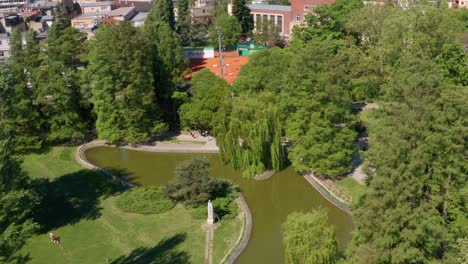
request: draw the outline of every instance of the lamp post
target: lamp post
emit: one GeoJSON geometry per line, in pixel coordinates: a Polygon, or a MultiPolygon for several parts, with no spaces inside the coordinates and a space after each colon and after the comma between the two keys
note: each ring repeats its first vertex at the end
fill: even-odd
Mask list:
{"type": "Polygon", "coordinates": [[[224,66],[223,58],[222,47],[222,34],[221,30],[219,26],[216,26],[216,28],[218,36],[219,55],[220,57],[221,75],[221,76],[223,79],[225,75],[224,66]]]}

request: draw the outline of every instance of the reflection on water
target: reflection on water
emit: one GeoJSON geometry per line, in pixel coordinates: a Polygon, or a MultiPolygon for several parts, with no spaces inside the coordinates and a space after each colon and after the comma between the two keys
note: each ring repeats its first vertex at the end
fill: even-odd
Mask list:
{"type": "Polygon", "coordinates": [[[96,147],[86,151],[87,160],[98,166],[129,173],[133,182],[143,185],[163,185],[173,178],[176,165],[183,161],[196,157],[206,157],[210,162],[212,176],[227,179],[239,186],[248,204],[253,216],[253,225],[251,237],[245,250],[236,262],[238,264],[266,263],[271,264],[284,263],[284,250],[281,238],[281,225],[285,220],[288,214],[294,211],[309,211],[318,207],[326,208],[329,215],[330,223],[334,226],[341,250],[343,250],[350,239],[353,226],[351,217],[328,202],[297,173],[290,167],[263,181],[258,181],[242,178],[239,172],[222,163],[217,154],[186,154],[164,153],[152,153],[108,147],[96,147]]]}

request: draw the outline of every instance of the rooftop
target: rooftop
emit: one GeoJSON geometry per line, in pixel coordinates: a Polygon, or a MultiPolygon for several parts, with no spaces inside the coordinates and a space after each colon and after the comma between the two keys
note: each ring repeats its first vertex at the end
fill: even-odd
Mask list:
{"type": "Polygon", "coordinates": [[[291,12],[291,6],[280,5],[276,5],[258,4],[253,4],[248,7],[252,10],[261,10],[276,11],[287,12],[291,12]]]}
{"type": "Polygon", "coordinates": [[[131,12],[136,8],[134,7],[123,7],[110,11],[106,12],[106,16],[107,15],[111,17],[118,16],[124,16],[131,12]]]}
{"type": "Polygon", "coordinates": [[[82,4],[82,7],[95,7],[106,6],[110,6],[114,3],[111,1],[106,1],[104,2],[86,2],[82,4]]]}
{"type": "Polygon", "coordinates": [[[137,14],[132,20],[133,21],[144,21],[148,15],[150,13],[146,12],[141,12],[137,14]]]}

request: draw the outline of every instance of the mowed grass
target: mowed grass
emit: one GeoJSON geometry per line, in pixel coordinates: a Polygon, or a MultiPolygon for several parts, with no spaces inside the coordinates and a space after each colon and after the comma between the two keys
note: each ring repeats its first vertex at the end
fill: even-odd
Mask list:
{"type": "MultiPolygon", "coordinates": [[[[50,199],[50,207],[43,222],[44,230],[38,235],[33,236],[22,250],[23,254],[29,254],[30,259],[29,264],[56,263],[96,264],[101,263],[158,263],[162,264],[177,263],[204,263],[205,235],[202,229],[203,220],[192,219],[191,210],[178,205],[166,212],[154,215],[144,215],[124,212],[115,206],[116,197],[123,190],[106,176],[80,167],[74,160],[75,147],[57,147],[44,154],[36,154],[25,157],[23,167],[33,178],[42,178],[46,175],[51,181],[44,187],[58,192],[56,199],[50,199]],[[52,230],[61,240],[60,244],[52,244],[48,234],[52,230]]],[[[236,219],[222,221],[215,232],[214,255],[214,262],[218,263],[237,238],[242,222],[236,219]]]]}
{"type": "Polygon", "coordinates": [[[363,185],[362,185],[355,180],[349,177],[346,177],[334,182],[336,184],[342,188],[347,194],[352,196],[353,197],[353,201],[357,201],[357,200],[361,195],[365,193],[366,189],[367,188],[363,185]]]}

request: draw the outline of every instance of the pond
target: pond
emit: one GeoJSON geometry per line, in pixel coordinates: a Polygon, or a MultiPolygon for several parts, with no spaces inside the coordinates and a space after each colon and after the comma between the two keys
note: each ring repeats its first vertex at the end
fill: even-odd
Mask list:
{"type": "Polygon", "coordinates": [[[237,260],[236,264],[266,263],[273,264],[279,264],[284,263],[284,248],[282,241],[281,226],[289,213],[296,211],[309,211],[315,208],[325,208],[328,212],[330,224],[334,226],[338,241],[340,250],[344,250],[351,238],[351,233],[353,225],[351,216],[332,205],[317,192],[302,176],[295,172],[293,168],[289,167],[267,179],[262,181],[242,178],[240,172],[233,169],[221,161],[218,154],[191,154],[157,153],[138,151],[109,147],[96,147],[86,151],[87,160],[100,167],[115,170],[121,170],[129,173],[131,180],[135,183],[143,185],[164,185],[174,177],[175,168],[180,162],[197,157],[206,157],[210,162],[212,176],[229,180],[238,186],[247,202],[252,213],[253,219],[252,233],[248,244],[244,251],[237,260]]]}

